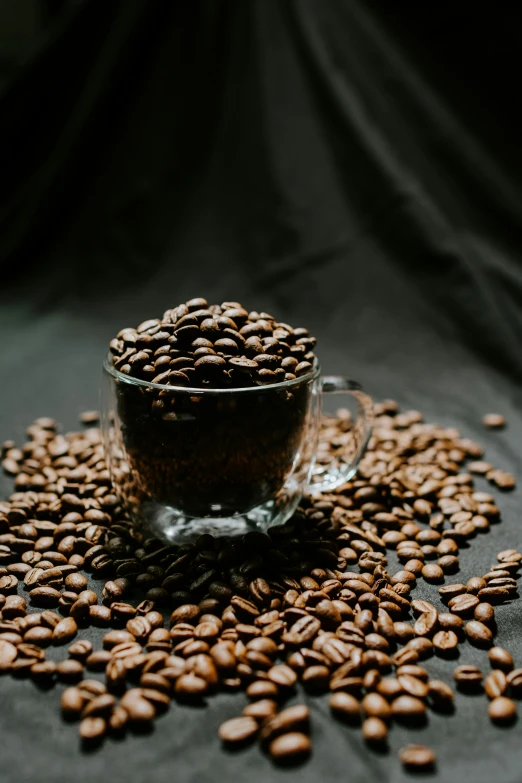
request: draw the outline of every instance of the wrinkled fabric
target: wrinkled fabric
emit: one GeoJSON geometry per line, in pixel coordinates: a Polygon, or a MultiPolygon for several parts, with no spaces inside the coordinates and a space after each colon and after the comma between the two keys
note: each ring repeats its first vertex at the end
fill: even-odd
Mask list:
{"type": "MultiPolygon", "coordinates": [[[[25,427],[38,415],[52,415],[72,429],[81,410],[97,406],[105,346],[115,333],[188,298],[233,299],[313,331],[324,370],[358,379],[376,398],[391,397],[485,444],[487,460],[522,477],[520,395],[522,313],[520,128],[517,122],[519,8],[379,2],[375,0],[119,1],[48,2],[28,46],[0,57],[0,437],[23,440],[25,427]],[[510,423],[504,432],[484,431],[480,418],[490,411],[503,413],[510,423]]],[[[220,749],[216,733],[220,721],[240,713],[243,695],[213,697],[205,710],[174,705],[149,735],[108,742],[94,753],[80,753],[74,728],[61,723],[58,712],[60,686],[47,695],[29,683],[0,677],[1,779],[68,781],[79,774],[85,780],[215,781],[227,775],[251,783],[286,778],[255,747],[233,756],[220,749]]],[[[314,756],[298,773],[303,782],[349,779],[354,783],[406,780],[395,753],[407,741],[426,742],[439,753],[436,781],[519,783],[522,758],[518,727],[503,731],[488,723],[486,697],[457,697],[454,716],[431,715],[422,732],[393,727],[388,755],[369,753],[357,732],[331,721],[326,698],[306,698],[312,709],[314,756]]],[[[460,582],[488,569],[500,549],[520,546],[520,490],[498,495],[503,522],[461,552],[460,582]]],[[[521,610],[516,603],[497,609],[499,638],[522,663],[521,610]]],[[[458,662],[488,666],[486,654],[463,644],[458,662]]],[[[455,661],[429,660],[429,672],[450,682],[455,661]]],[[[421,585],[419,593],[438,602],[436,587],[421,585]]]]}

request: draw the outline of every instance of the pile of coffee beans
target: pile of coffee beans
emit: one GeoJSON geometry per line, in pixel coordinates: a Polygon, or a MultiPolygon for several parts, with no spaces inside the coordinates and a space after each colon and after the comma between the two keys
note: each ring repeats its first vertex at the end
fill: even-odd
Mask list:
{"type": "Polygon", "coordinates": [[[316,341],[305,328],[292,328],[289,324],[277,322],[273,316],[264,312],[247,311],[238,301],[211,305],[203,298],[195,298],[165,312],[162,318],[147,319],[136,328],[123,328],[110,343],[113,365],[121,373],[143,380],[169,386],[231,388],[279,383],[310,373],[315,359],[313,351],[316,341]]]}
{"type": "MultiPolygon", "coordinates": [[[[294,328],[264,312],[247,312],[238,301],[212,305],[198,297],[165,312],[162,319],[148,319],[135,329],[124,328],[110,344],[113,367],[122,374],[113,378],[115,423],[120,432],[112,440],[121,449],[123,464],[115,489],[127,499],[127,506],[138,517],[156,504],[169,506],[188,516],[204,516],[219,508],[221,516],[244,513],[273,499],[285,484],[305,436],[312,391],[309,377],[315,363],[315,339],[303,328],[294,328]],[[219,395],[193,393],[179,387],[202,390],[217,389],[239,390],[237,394],[219,395]],[[132,378],[163,385],[166,389],[132,383],[132,378]],[[288,381],[293,385],[278,390],[273,385],[288,381]],[[251,394],[238,393],[248,387],[251,394]]],[[[113,464],[120,458],[113,455],[113,464]]]]}
{"type": "MultiPolygon", "coordinates": [[[[455,694],[450,684],[431,677],[426,662],[431,655],[454,657],[469,644],[487,648],[491,670],[485,678],[479,667],[461,662],[454,671],[455,686],[464,693],[484,689],[489,699],[489,717],[496,723],[510,723],[516,716],[515,699],[522,698],[522,673],[507,650],[494,645],[496,606],[516,597],[522,554],[513,548],[498,553],[487,572],[457,583],[461,552],[500,519],[493,494],[474,489],[473,472],[504,490],[514,485],[514,478],[482,461],[483,449],[453,429],[425,423],[419,411],[400,412],[394,401],[377,404],[375,429],[356,477],[334,492],[305,498],[288,523],[232,540],[203,535],[191,544],[166,545],[129,521],[112,487],[97,427],[61,435],[54,420],[41,417],[28,430],[28,441],[20,447],[8,441],[2,445],[2,466],[14,479],[14,493],[0,505],[0,673],[32,678],[39,684],[65,683],[60,703],[65,720],[78,722],[82,742],[95,743],[130,726],[147,726],[174,701],[202,702],[218,690],[244,690],[249,700],[241,715],[225,721],[218,731],[224,746],[242,746],[256,740],[277,764],[300,762],[311,753],[309,709],[303,704],[284,705],[301,688],[313,696],[328,693],[332,716],[348,724],[357,724],[368,747],[385,749],[392,724],[423,725],[428,710],[451,712],[455,694]],[[432,602],[413,596],[419,581],[435,584],[448,611],[440,612],[432,602]],[[95,649],[88,635],[89,625],[106,628],[101,649],[95,649]],[[58,661],[47,658],[46,649],[67,646],[67,656],[58,661]],[[401,564],[399,571],[388,568],[392,550],[401,564]]],[[[345,410],[323,422],[319,459],[326,464],[350,435],[350,422],[345,410]]],[[[432,750],[411,744],[400,751],[400,761],[409,769],[427,770],[437,762],[432,750]]],[[[96,423],[95,412],[81,417],[88,426],[96,423]]]]}

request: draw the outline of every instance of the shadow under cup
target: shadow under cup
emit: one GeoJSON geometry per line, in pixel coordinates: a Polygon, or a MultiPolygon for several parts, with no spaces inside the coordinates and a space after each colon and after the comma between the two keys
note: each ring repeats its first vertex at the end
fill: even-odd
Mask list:
{"type": "Polygon", "coordinates": [[[320,396],[318,392],[319,365],[308,375],[289,382],[263,387],[200,390],[164,387],[131,378],[116,372],[109,357],[105,363],[104,398],[102,402],[104,439],[110,470],[116,489],[129,511],[147,524],[158,534],[170,539],[195,531],[194,519],[207,519],[207,530],[217,531],[208,524],[211,519],[232,518],[236,521],[256,509],[256,513],[242,522],[266,526],[284,521],[295,508],[306,486],[316,448],[319,419],[320,396]]]}

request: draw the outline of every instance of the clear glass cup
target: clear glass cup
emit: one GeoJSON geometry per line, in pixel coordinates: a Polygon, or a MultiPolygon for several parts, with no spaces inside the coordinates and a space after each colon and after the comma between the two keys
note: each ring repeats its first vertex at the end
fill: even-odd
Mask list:
{"type": "Polygon", "coordinates": [[[109,470],[117,493],[131,516],[146,525],[155,535],[169,542],[191,540],[203,533],[228,536],[283,523],[292,515],[305,492],[327,492],[343,484],[354,475],[371,433],[373,413],[372,400],[357,383],[338,377],[322,377],[318,362],[309,374],[289,381],[271,385],[229,389],[192,388],[165,386],[133,378],[116,371],[109,355],[105,361],[101,404],[103,437],[109,470]],[[346,396],[357,403],[357,414],[338,447],[335,459],[317,449],[323,397],[330,394],[346,396]]]}

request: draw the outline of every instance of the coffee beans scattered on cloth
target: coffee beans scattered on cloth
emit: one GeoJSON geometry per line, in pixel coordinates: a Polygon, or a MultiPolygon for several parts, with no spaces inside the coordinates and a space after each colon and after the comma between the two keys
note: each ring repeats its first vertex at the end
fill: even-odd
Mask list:
{"type": "MultiPolygon", "coordinates": [[[[522,554],[515,548],[498,552],[487,572],[458,582],[462,546],[480,545],[481,537],[501,516],[492,494],[474,488],[471,465],[494,485],[508,490],[515,481],[498,481],[499,472],[483,461],[483,449],[455,430],[425,423],[419,411],[400,412],[394,401],[377,404],[375,429],[356,477],[332,493],[304,498],[295,515],[285,524],[233,540],[202,535],[195,542],[178,546],[155,539],[128,519],[112,487],[97,427],[62,435],[53,419],[40,418],[28,428],[28,441],[20,447],[9,441],[1,446],[3,467],[14,479],[14,493],[0,504],[0,674],[33,678],[54,699],[52,684],[63,683],[59,700],[64,720],[77,722],[82,743],[92,744],[133,727],[149,726],[173,701],[203,703],[217,691],[244,691],[249,701],[241,715],[230,715],[218,730],[223,745],[237,747],[255,742],[278,764],[302,763],[312,752],[310,710],[305,704],[284,705],[288,698],[304,690],[312,697],[328,692],[332,717],[360,730],[367,747],[385,750],[392,725],[422,726],[428,709],[448,714],[454,707],[453,685],[430,677],[428,657],[463,655],[454,672],[454,686],[465,694],[484,690],[489,700],[488,715],[493,722],[507,726],[516,719],[516,700],[522,698],[522,673],[509,652],[495,644],[497,605],[516,599],[522,554]],[[416,584],[423,580],[435,586],[448,611],[439,612],[432,602],[415,596],[416,584]],[[465,662],[469,644],[488,649],[488,672],[465,662]],[[104,628],[102,649],[96,649],[86,636],[90,625],[104,628]],[[67,652],[58,662],[46,656],[51,648],[67,652]],[[400,570],[389,568],[389,551],[396,551],[400,570]]],[[[323,420],[318,462],[328,465],[349,429],[349,420],[341,413],[323,420]]],[[[434,767],[435,753],[422,745],[409,745],[400,751],[400,761],[410,770],[434,767]]],[[[81,417],[88,426],[99,419],[94,411],[81,417]]],[[[236,326],[249,324],[248,314],[235,318],[236,326]]],[[[160,324],[155,322],[135,333],[144,334],[160,324]]],[[[208,309],[201,301],[186,308],[208,309]]]]}
{"type": "Polygon", "coordinates": [[[165,312],[162,318],[153,318],[145,321],[136,328],[123,328],[110,343],[113,366],[123,374],[162,385],[202,388],[237,388],[278,383],[308,374],[312,369],[315,358],[313,350],[316,341],[305,328],[294,328],[285,323],[277,322],[273,316],[264,312],[247,311],[239,302],[224,302],[220,305],[209,305],[204,298],[195,298],[165,312]]]}

